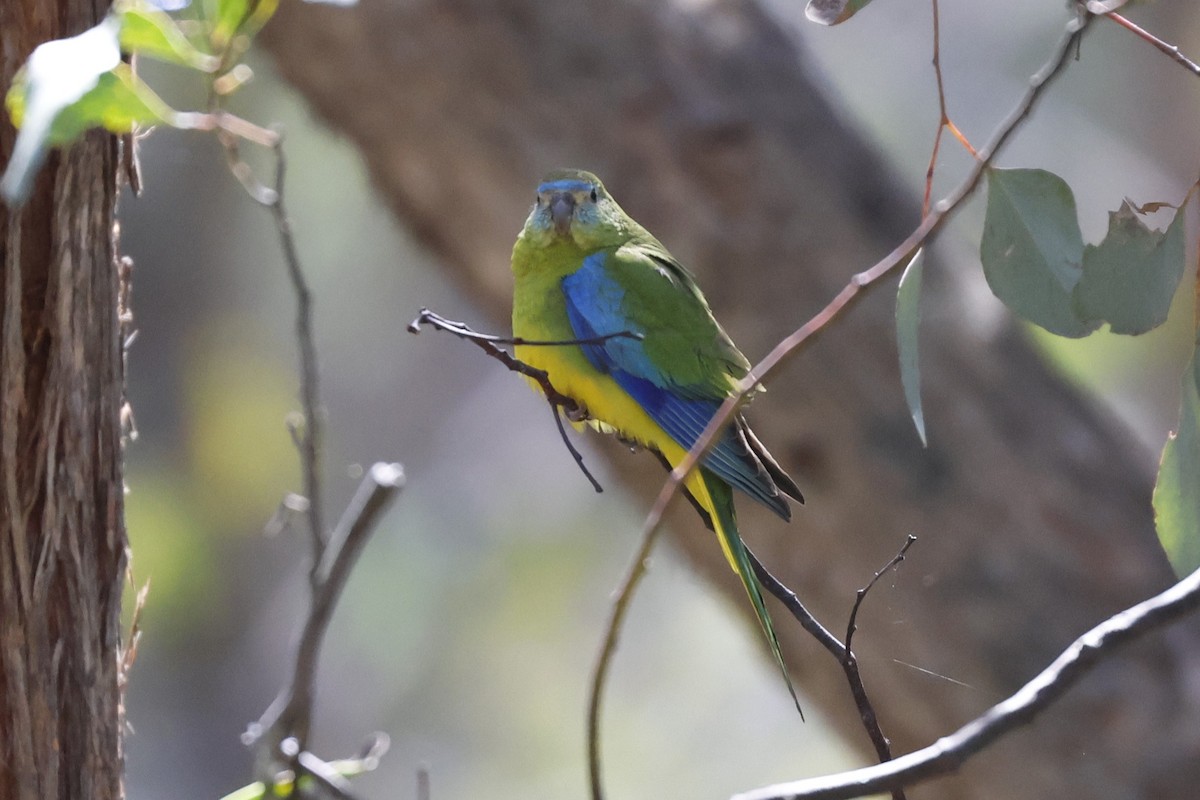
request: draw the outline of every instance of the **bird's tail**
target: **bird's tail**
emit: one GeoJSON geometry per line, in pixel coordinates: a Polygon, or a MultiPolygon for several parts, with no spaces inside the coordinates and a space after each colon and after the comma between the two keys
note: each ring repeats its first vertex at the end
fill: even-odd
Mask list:
{"type": "Polygon", "coordinates": [[[738,531],[731,487],[706,469],[701,468],[694,471],[688,482],[688,487],[698,504],[708,513],[712,527],[716,533],[724,553],[731,566],[740,579],[749,596],[760,624],[766,636],[773,655],[780,669],[791,696],[802,719],[804,715],[788,673],[772,623],[765,605],[759,582],[753,570],[749,556],[738,531]]]}

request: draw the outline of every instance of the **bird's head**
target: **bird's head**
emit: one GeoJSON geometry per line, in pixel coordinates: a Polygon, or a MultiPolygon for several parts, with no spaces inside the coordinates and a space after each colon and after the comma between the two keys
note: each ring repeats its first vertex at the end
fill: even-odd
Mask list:
{"type": "Polygon", "coordinates": [[[591,173],[579,170],[559,170],[548,175],[537,188],[535,203],[525,226],[525,235],[545,245],[557,241],[571,241],[581,248],[588,249],[622,243],[628,236],[629,219],[608,193],[601,181],[591,173]]]}

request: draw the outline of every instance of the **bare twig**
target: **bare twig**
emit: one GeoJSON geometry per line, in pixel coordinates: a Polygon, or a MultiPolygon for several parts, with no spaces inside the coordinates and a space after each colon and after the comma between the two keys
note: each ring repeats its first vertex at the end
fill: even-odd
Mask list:
{"type": "Polygon", "coordinates": [[[621,629],[636,588],[647,571],[649,557],[658,536],[658,527],[643,529],[643,534],[637,550],[626,571],[618,588],[607,625],[601,649],[596,662],[590,686],[587,720],[587,743],[590,791],[592,800],[603,800],[600,747],[600,723],[601,703],[610,665],[617,645],[621,629]]]}
{"type": "Polygon", "coordinates": [[[586,466],[582,454],[570,439],[563,424],[560,406],[550,402],[549,406],[552,412],[560,437],[579,468],[591,484],[596,493],[603,493],[603,487],[586,466]]]}
{"type": "MultiPolygon", "coordinates": [[[[885,566],[875,573],[867,585],[859,589],[848,620],[844,654],[841,662],[860,718],[881,763],[890,761],[892,757],[890,742],[883,732],[873,705],[870,701],[861,677],[857,657],[852,648],[853,636],[857,629],[857,616],[864,600],[871,589],[885,573],[897,567],[904,559],[907,552],[916,541],[916,537],[910,534],[901,548],[885,566]]],[[[893,800],[905,800],[905,795],[902,787],[892,787],[893,800]]]]}
{"type": "Polygon", "coordinates": [[[886,565],[876,572],[866,586],[859,589],[856,593],[856,598],[849,617],[845,642],[846,651],[851,651],[853,635],[857,630],[857,616],[863,602],[870,591],[885,573],[898,567],[905,559],[908,551],[917,540],[915,535],[909,534],[901,548],[889,561],[886,565]]]}
{"type": "Polygon", "coordinates": [[[312,544],[313,563],[310,573],[310,585],[315,594],[318,588],[318,568],[325,555],[326,543],[320,480],[320,459],[322,432],[319,403],[319,379],[312,325],[312,302],[311,293],[301,267],[294,237],[284,202],[284,192],[287,164],[280,137],[275,143],[276,171],[273,202],[268,204],[275,221],[288,272],[296,298],[296,333],[300,351],[301,399],[305,427],[298,438],[302,456],[302,472],[308,506],[306,512],[312,544]]]}
{"type": "MultiPolygon", "coordinates": [[[[1200,77],[1200,65],[1183,54],[1179,47],[1168,43],[1134,23],[1119,13],[1109,12],[1101,15],[1130,31],[1162,52],[1194,75],[1200,77]]],[[[1088,7],[1092,10],[1093,4],[1089,2],[1088,7]]]]}
{"type": "Polygon", "coordinates": [[[962,728],[927,747],[885,763],[840,774],[766,787],[737,795],[733,800],[838,800],[860,797],[900,786],[907,786],[956,771],[967,759],[1007,733],[1029,722],[1055,702],[1093,667],[1126,643],[1177,620],[1200,607],[1200,569],[1163,592],[1109,618],[1080,637],[1044,670],[1014,694],[962,728]]]}
{"type": "Polygon", "coordinates": [[[353,565],[361,552],[379,515],[404,484],[404,472],[398,464],[376,463],[368,471],[334,531],[321,561],[314,570],[315,580],[310,609],[297,648],[294,669],[290,682],[263,715],[260,721],[250,726],[243,738],[247,745],[263,739],[272,751],[277,750],[288,737],[298,742],[297,755],[304,752],[310,726],[317,663],[324,635],[353,565]]]}
{"type": "Polygon", "coordinates": [[[797,595],[770,572],[747,546],[746,550],[752,566],[761,585],[784,605],[803,628],[840,662],[845,656],[845,646],[809,612],[797,595]]]}
{"type": "MultiPolygon", "coordinates": [[[[272,785],[280,756],[285,759],[296,776],[293,792],[305,775],[320,785],[327,796],[350,797],[348,783],[333,767],[306,750],[311,723],[317,664],[324,635],[351,569],[366,542],[379,514],[404,484],[404,472],[398,464],[375,463],[369,471],[329,539],[324,524],[320,472],[322,431],[316,351],[312,323],[312,297],[300,261],[284,200],[287,164],[280,135],[273,131],[261,142],[273,147],[276,163],[274,187],[263,186],[239,155],[239,126],[217,125],[217,135],[225,149],[230,168],[252,198],[272,212],[297,305],[295,326],[299,350],[302,423],[288,425],[300,454],[304,497],[288,495],[281,508],[305,517],[311,542],[310,607],[297,647],[291,680],[257,723],[251,724],[242,739],[247,745],[260,742],[260,772],[265,785],[272,785]]],[[[209,115],[218,120],[233,118],[218,110],[209,115]]]]}
{"type": "Polygon", "coordinates": [[[427,308],[422,308],[408,327],[409,333],[420,334],[421,325],[427,323],[439,329],[453,333],[461,338],[487,343],[528,346],[544,346],[553,347],[603,344],[616,338],[627,338],[639,341],[645,339],[643,334],[625,330],[589,338],[562,340],[538,340],[521,337],[505,337],[477,332],[464,323],[448,319],[427,308]]]}
{"type": "MultiPolygon", "coordinates": [[[[881,763],[892,758],[889,741],[883,732],[859,671],[857,659],[850,646],[856,623],[857,613],[866,594],[885,572],[898,565],[916,539],[910,535],[901,549],[888,564],[876,573],[866,587],[858,590],[848,626],[846,645],[841,642],[813,616],[794,593],[771,573],[751,551],[747,551],[760,584],[784,604],[803,628],[837,659],[846,677],[849,688],[865,730],[875,749],[881,763]]],[[[892,792],[894,800],[904,800],[903,789],[897,789],[892,792]]]]}
{"type": "Polygon", "coordinates": [[[586,410],[573,398],[560,392],[554,387],[545,371],[528,365],[496,345],[504,344],[530,346],[558,346],[597,345],[618,338],[642,339],[642,335],[627,330],[585,339],[561,340],[532,340],[519,337],[504,337],[476,332],[464,323],[448,319],[423,307],[407,328],[412,334],[419,334],[424,323],[476,344],[490,357],[497,359],[509,369],[532,379],[538,384],[552,409],[557,427],[563,442],[582,472],[597,492],[603,492],[602,486],[586,466],[582,455],[570,440],[561,419],[560,410],[574,423],[588,419],[586,410]]]}
{"type": "Polygon", "coordinates": [[[934,69],[939,108],[939,120],[933,143],[931,155],[926,174],[926,182],[922,206],[922,216],[929,214],[933,180],[943,132],[948,129],[971,155],[978,158],[978,154],[957,126],[949,117],[946,102],[943,76],[940,59],[940,17],[938,0],[931,0],[933,48],[932,65],[934,69]]]}

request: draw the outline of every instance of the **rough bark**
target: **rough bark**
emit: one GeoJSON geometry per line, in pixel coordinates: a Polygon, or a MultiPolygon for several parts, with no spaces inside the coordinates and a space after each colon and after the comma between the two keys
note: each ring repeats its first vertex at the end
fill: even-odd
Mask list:
{"type": "MultiPolygon", "coordinates": [[[[64,154],[51,156],[28,203],[18,213],[0,205],[0,415],[0,798],[117,798],[121,796],[121,693],[119,689],[119,612],[125,560],[120,422],[124,382],[118,307],[122,283],[114,245],[116,143],[111,136],[94,133],[64,154]]],[[[107,9],[107,2],[24,0],[0,5],[0,82],[6,88],[25,57],[42,41],[76,34],[96,23],[107,9]]],[[[0,124],[0,163],[7,163],[16,136],[6,114],[0,124]]]]}
{"type": "MultiPolygon", "coordinates": [[[[737,0],[692,4],[567,0],[429,0],[387,4],[366,0],[351,11],[292,3],[264,33],[281,70],[329,124],[357,143],[384,198],[498,322],[508,316],[508,254],[541,174],[564,164],[596,169],[623,204],[693,268],[735,339],[753,357],[804,320],[849,278],[896,244],[917,219],[912,190],[900,190],[798,62],[795,47],[753,3],[737,0]]],[[[929,742],[1011,692],[1088,626],[1168,585],[1173,578],[1154,536],[1150,504],[1153,456],[1047,369],[1013,327],[973,319],[959,283],[934,264],[927,286],[923,371],[931,447],[921,450],[904,406],[897,376],[890,288],[880,289],[777,377],[749,414],[761,437],[799,479],[809,501],[788,531],[743,504],[743,526],[760,555],[833,626],[843,625],[855,589],[915,531],[922,539],[899,575],[867,603],[856,645],[883,724],[899,753],[929,742]],[[896,662],[918,665],[967,685],[938,680],[896,662]]],[[[919,796],[955,798],[1184,798],[1200,784],[1200,630],[1194,620],[1123,654],[1091,677],[1048,716],[919,796]]],[[[865,754],[869,752],[838,668],[774,607],[788,658],[801,687],[865,754]]],[[[675,521],[676,542],[743,611],[748,607],[714,544],[684,507],[675,521]]],[[[631,485],[647,496],[662,476],[652,459],[615,456],[631,485]]]]}

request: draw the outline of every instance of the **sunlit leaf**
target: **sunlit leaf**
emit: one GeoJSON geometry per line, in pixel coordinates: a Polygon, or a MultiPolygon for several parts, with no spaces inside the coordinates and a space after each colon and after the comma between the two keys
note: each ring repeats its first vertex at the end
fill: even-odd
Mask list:
{"type": "Polygon", "coordinates": [[[1178,430],[1169,438],[1163,452],[1153,499],[1158,536],[1177,574],[1183,577],[1200,567],[1200,347],[1197,347],[1183,377],[1181,409],[1178,430]]]}
{"type": "Polygon", "coordinates": [[[906,267],[900,281],[897,293],[896,315],[897,335],[901,379],[905,397],[914,423],[923,445],[927,445],[920,391],[920,377],[918,357],[918,337],[920,317],[919,302],[923,272],[923,249],[919,249],[906,267]]]}
{"type": "Polygon", "coordinates": [[[988,201],[980,252],[985,276],[994,294],[1017,314],[1051,332],[1068,337],[1081,337],[1096,329],[1099,322],[1080,320],[1074,310],[1072,293],[1082,274],[1083,245],[1072,191],[1061,178],[1046,171],[1036,169],[989,170],[988,175],[988,201]]]}
{"type": "Polygon", "coordinates": [[[1166,232],[1151,230],[1140,219],[1133,207],[1126,200],[1117,211],[1111,213],[1108,233],[1100,244],[1085,246],[1082,278],[1074,290],[1077,314],[1084,319],[1109,322],[1114,333],[1134,335],[1144,333],[1164,323],[1185,266],[1184,214],[1178,211],[1166,232]]]}
{"type": "Polygon", "coordinates": [[[215,49],[224,50],[236,35],[250,37],[257,33],[275,12],[278,6],[278,0],[216,0],[213,21],[212,42],[215,49]]]}
{"type": "Polygon", "coordinates": [[[824,25],[833,25],[844,22],[868,4],[872,0],[809,0],[805,12],[807,18],[811,21],[824,25]]]}
{"type": "Polygon", "coordinates": [[[137,127],[173,122],[174,112],[143,82],[134,73],[128,64],[122,63],[109,72],[101,75],[95,88],[86,94],[77,102],[66,108],[55,120],[50,133],[49,141],[53,146],[72,142],[88,129],[100,127],[114,133],[126,133],[137,127]]]}
{"type": "Polygon", "coordinates": [[[141,5],[124,8],[119,14],[121,24],[119,40],[122,51],[142,55],[208,72],[215,70],[220,62],[215,57],[201,52],[193,46],[170,16],[158,9],[141,5]]]}
{"type": "Polygon", "coordinates": [[[14,124],[20,131],[0,186],[0,193],[10,205],[18,205],[26,198],[49,145],[70,141],[60,137],[75,126],[60,119],[87,94],[99,88],[101,77],[120,64],[119,19],[109,15],[98,25],[74,37],[46,42],[35,49],[17,75],[6,96],[5,105],[14,124]]]}

